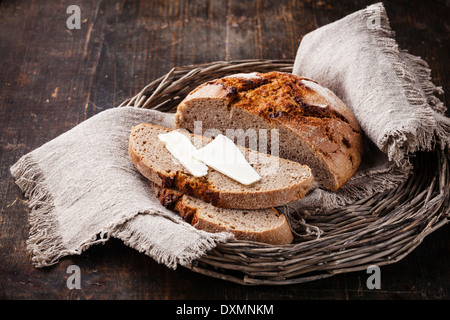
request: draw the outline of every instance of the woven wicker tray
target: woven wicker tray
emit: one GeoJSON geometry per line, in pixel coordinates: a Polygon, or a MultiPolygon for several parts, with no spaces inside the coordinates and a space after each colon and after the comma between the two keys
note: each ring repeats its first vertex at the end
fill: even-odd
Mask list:
{"type": "MultiPolygon", "coordinates": [[[[434,150],[436,151],[419,153],[413,158],[414,172],[404,184],[389,192],[379,193],[348,206],[306,218],[306,223],[318,228],[323,232],[320,237],[296,239],[291,245],[277,246],[245,241],[232,241],[219,245],[205,256],[195,262],[187,268],[202,274],[246,285],[279,285],[299,283],[325,278],[337,274],[364,270],[371,265],[381,266],[394,263],[402,259],[420,244],[425,237],[448,222],[450,213],[449,204],[450,178],[449,167],[450,151],[434,150]]],[[[202,83],[227,75],[244,72],[292,71],[293,61],[277,60],[240,60],[238,61],[222,61],[199,65],[178,67],[174,68],[164,76],[154,81],[141,90],[137,95],[123,102],[120,106],[130,106],[155,109],[166,112],[174,112],[178,104],[189,92],[202,83]]]]}

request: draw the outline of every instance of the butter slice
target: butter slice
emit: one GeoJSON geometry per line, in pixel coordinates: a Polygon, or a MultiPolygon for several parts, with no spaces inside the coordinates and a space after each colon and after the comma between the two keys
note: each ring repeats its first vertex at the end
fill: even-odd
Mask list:
{"type": "Polygon", "coordinates": [[[158,135],[158,139],[164,144],[167,149],[183,166],[189,173],[196,177],[200,177],[206,175],[208,171],[208,167],[203,163],[197,160],[192,157],[192,153],[197,150],[191,142],[189,138],[183,134],[177,131],[171,131],[168,133],[158,135]]]}
{"type": "Polygon", "coordinates": [[[245,185],[249,185],[260,180],[260,176],[247,161],[244,156],[234,142],[225,136],[220,134],[212,141],[209,144],[202,148],[193,152],[192,155],[195,159],[204,163],[219,172],[245,185]]]}

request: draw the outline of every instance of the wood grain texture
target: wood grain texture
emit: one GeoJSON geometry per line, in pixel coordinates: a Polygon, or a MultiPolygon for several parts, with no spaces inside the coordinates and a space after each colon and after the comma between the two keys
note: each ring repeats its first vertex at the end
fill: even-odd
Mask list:
{"type": "MultiPolygon", "coordinates": [[[[0,299],[394,299],[450,299],[450,283],[449,226],[445,226],[428,236],[418,248],[398,263],[382,267],[381,290],[369,290],[366,285],[368,275],[364,272],[348,273],[301,285],[246,287],[201,275],[180,267],[175,271],[158,264],[148,257],[124,245],[121,241],[113,239],[102,245],[92,247],[79,256],[67,257],[51,268],[36,269],[31,265],[26,246],[28,230],[26,201],[10,175],[9,168],[21,156],[103,110],[117,106],[125,99],[135,95],[143,87],[175,66],[216,61],[256,58],[273,59],[294,59],[298,44],[306,33],[371,4],[374,1],[298,1],[294,0],[272,1],[229,0],[225,1],[191,1],[171,0],[163,1],[115,0],[76,1],[81,10],[81,30],[69,30],[66,26],[66,8],[73,3],[69,1],[5,1],[0,4],[0,55],[2,59],[0,80],[0,299]],[[66,285],[67,266],[77,264],[81,270],[81,290],[69,290],[66,285]]],[[[431,66],[433,81],[450,93],[450,35],[448,21],[450,6],[448,1],[384,1],[399,45],[413,54],[423,57],[431,66]]],[[[448,105],[448,94],[443,100],[448,105]]]]}

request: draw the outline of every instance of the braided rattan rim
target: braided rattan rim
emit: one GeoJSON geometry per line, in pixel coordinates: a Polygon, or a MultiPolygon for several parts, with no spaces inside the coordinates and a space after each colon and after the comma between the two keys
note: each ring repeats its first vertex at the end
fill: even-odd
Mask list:
{"type": "MultiPolygon", "coordinates": [[[[323,233],[319,238],[297,240],[292,244],[284,246],[276,246],[244,241],[232,241],[219,245],[205,256],[195,262],[188,268],[196,272],[209,276],[247,285],[282,285],[306,282],[324,278],[337,274],[364,270],[371,265],[381,266],[394,263],[402,259],[418,246],[425,237],[447,223],[450,215],[449,204],[450,179],[449,166],[450,152],[437,147],[433,152],[422,152],[414,155],[414,172],[404,184],[389,192],[379,193],[348,206],[306,218],[306,222],[321,229],[323,233]]],[[[120,106],[130,106],[155,109],[167,112],[173,112],[178,104],[187,94],[201,83],[234,73],[279,71],[292,72],[293,61],[277,60],[241,60],[237,61],[223,61],[173,68],[170,72],[149,84],[135,96],[123,102],[120,106]]]]}

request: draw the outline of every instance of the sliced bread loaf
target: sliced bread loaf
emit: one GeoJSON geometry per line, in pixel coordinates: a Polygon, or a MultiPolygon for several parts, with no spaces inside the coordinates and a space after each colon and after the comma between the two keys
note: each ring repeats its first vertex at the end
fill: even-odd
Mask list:
{"type": "Polygon", "coordinates": [[[321,187],[330,190],[336,190],[343,186],[356,171],[361,161],[363,149],[363,141],[361,129],[355,117],[347,107],[334,93],[311,80],[282,72],[239,74],[208,82],[193,90],[178,106],[175,118],[175,126],[202,135],[213,135],[219,132],[237,140],[236,142],[253,149],[252,145],[246,145],[249,129],[257,133],[277,128],[279,135],[274,143],[272,135],[265,135],[263,143],[268,145],[267,152],[272,151],[276,142],[280,157],[308,165],[312,169],[315,179],[321,187]],[[200,133],[195,126],[196,122],[200,124],[200,133]],[[233,138],[228,134],[227,130],[232,132],[233,138]]]}
{"type": "MultiPolygon", "coordinates": [[[[197,197],[217,207],[227,208],[254,209],[268,208],[285,205],[303,198],[312,185],[314,180],[312,173],[309,167],[298,163],[245,148],[239,147],[246,159],[261,177],[260,180],[250,185],[244,185],[215,170],[209,168],[207,175],[200,177],[193,177],[166,148],[162,142],[158,139],[158,135],[172,130],[151,124],[141,124],[132,128],[129,140],[129,155],[132,161],[141,174],[160,187],[176,189],[187,195],[197,197]]],[[[203,147],[212,139],[185,133],[197,148],[203,147]]]]}
{"type": "Polygon", "coordinates": [[[239,240],[246,240],[266,243],[276,245],[290,244],[293,240],[293,236],[285,216],[281,214],[274,208],[254,210],[233,209],[217,208],[197,198],[184,195],[179,190],[162,188],[153,184],[154,193],[162,204],[169,209],[178,212],[183,218],[186,221],[196,228],[209,232],[230,232],[239,240]]]}

